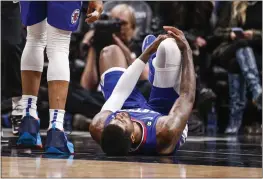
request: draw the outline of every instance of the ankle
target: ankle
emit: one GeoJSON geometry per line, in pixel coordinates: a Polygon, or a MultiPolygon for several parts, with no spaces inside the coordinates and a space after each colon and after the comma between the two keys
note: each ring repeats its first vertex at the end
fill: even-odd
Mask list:
{"type": "Polygon", "coordinates": [[[50,119],[49,128],[47,129],[55,128],[60,129],[58,130],[64,131],[64,126],[63,128],[64,120],[65,110],[57,109],[51,109],[49,110],[50,114],[50,119]]]}
{"type": "Polygon", "coordinates": [[[40,119],[38,118],[37,109],[37,97],[32,95],[23,95],[22,98],[21,102],[22,104],[23,113],[23,117],[26,116],[31,116],[35,118],[36,119],[40,119]]]}

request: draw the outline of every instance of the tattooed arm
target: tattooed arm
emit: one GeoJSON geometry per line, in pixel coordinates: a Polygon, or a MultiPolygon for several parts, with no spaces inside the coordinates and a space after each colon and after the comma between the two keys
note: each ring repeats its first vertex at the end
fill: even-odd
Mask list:
{"type": "Polygon", "coordinates": [[[180,97],[176,101],[171,110],[168,116],[161,117],[158,121],[157,126],[157,142],[160,146],[158,150],[160,154],[167,154],[173,151],[178,141],[179,141],[183,131],[191,114],[195,98],[196,83],[195,74],[192,56],[192,52],[187,41],[184,36],[183,32],[173,27],[169,27],[165,26],[164,28],[171,36],[175,38],[178,46],[181,50],[183,54],[182,65],[182,72],[180,90],[180,97]]]}

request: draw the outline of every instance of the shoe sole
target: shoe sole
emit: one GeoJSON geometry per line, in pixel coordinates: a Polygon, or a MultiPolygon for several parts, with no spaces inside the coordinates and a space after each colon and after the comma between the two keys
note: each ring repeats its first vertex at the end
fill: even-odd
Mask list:
{"type": "Polygon", "coordinates": [[[43,153],[43,158],[56,159],[60,159],[73,160],[74,156],[75,155],[67,154],[61,154],[49,153],[45,153],[44,155],[43,153]]]}
{"type": "Polygon", "coordinates": [[[68,154],[70,153],[66,153],[61,151],[54,147],[49,147],[47,148],[45,153],[50,154],[68,154]]]}
{"type": "Polygon", "coordinates": [[[19,137],[17,144],[20,147],[24,147],[37,148],[41,149],[44,147],[41,145],[37,145],[36,142],[37,144],[37,139],[30,134],[31,133],[25,132],[19,137]]]}
{"type": "MultiPolygon", "coordinates": [[[[150,43],[153,43],[156,38],[154,35],[151,34],[147,35],[144,39],[144,40],[142,44],[142,50],[141,48],[142,52],[146,51],[144,50],[147,49],[149,45],[146,47],[145,48],[147,41],[148,43],[148,39],[153,38],[154,40],[150,43]]],[[[153,74],[155,73],[150,70],[154,67],[150,68],[149,73],[148,77],[149,75],[149,80],[152,84],[153,83],[153,79],[150,79],[150,76],[155,76],[153,74]]],[[[152,55],[151,56],[149,62],[149,66],[150,64],[151,63],[153,62],[151,61],[152,55]]],[[[154,65],[150,65],[152,66],[154,65]]]]}
{"type": "MultiPolygon", "coordinates": [[[[145,45],[147,41],[148,40],[144,40],[142,44],[142,53],[147,47],[145,49],[145,45]]],[[[147,38],[154,37],[155,39],[157,38],[153,35],[148,35],[143,39],[149,39],[147,38]]]]}
{"type": "Polygon", "coordinates": [[[14,136],[18,136],[19,132],[12,132],[14,136]]]}

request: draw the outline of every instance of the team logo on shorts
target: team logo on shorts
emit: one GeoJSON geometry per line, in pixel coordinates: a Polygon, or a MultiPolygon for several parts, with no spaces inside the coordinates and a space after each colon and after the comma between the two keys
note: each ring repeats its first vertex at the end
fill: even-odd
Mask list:
{"type": "Polygon", "coordinates": [[[80,10],[79,9],[75,9],[77,10],[74,10],[71,16],[71,23],[74,24],[76,23],[78,19],[80,14],[80,10]]]}

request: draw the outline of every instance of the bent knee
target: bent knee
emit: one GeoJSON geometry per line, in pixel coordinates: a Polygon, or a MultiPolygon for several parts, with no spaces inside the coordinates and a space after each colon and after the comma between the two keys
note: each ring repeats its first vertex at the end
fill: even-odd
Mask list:
{"type": "Polygon", "coordinates": [[[181,64],[181,52],[174,38],[168,38],[161,42],[157,50],[155,62],[156,67],[163,68],[178,66],[182,65],[181,64]]]}
{"type": "Polygon", "coordinates": [[[119,46],[115,45],[109,45],[111,46],[107,46],[103,48],[100,54],[101,58],[109,58],[113,56],[113,57],[117,55],[122,52],[119,46]]]}
{"type": "Polygon", "coordinates": [[[127,62],[123,52],[122,51],[119,46],[115,45],[111,45],[102,49],[101,53],[100,54],[100,62],[99,60],[100,66],[100,72],[102,73],[108,69],[114,67],[118,67],[127,68],[127,62]]]}

